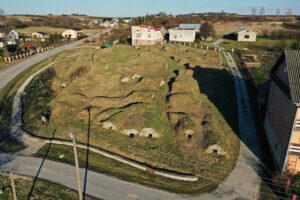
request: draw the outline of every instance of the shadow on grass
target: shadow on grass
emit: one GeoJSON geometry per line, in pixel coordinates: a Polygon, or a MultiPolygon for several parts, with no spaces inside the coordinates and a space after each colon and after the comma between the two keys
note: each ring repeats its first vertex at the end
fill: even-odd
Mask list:
{"type": "Polygon", "coordinates": [[[89,152],[90,144],[90,134],[91,118],[91,106],[87,108],[88,114],[88,121],[87,138],[87,146],[86,155],[85,172],[84,178],[83,195],[84,199],[86,198],[87,182],[89,166],[89,156],[90,150],[89,152]]]}
{"type": "MultiPolygon", "coordinates": [[[[36,181],[37,181],[42,168],[46,159],[47,159],[49,151],[50,151],[52,144],[52,142],[50,142],[45,154],[42,160],[41,164],[35,177],[31,187],[30,191],[28,195],[27,200],[31,200],[30,199],[33,193],[35,187],[36,181]]],[[[52,141],[54,138],[56,131],[55,129],[53,132],[52,138],[50,140],[52,141]]]]}
{"type": "Polygon", "coordinates": [[[233,79],[231,74],[226,69],[208,68],[197,66],[194,68],[190,68],[188,63],[184,65],[188,69],[193,70],[193,77],[198,83],[200,93],[206,94],[208,98],[216,107],[237,136],[239,136],[238,121],[237,105],[235,93],[235,88],[233,79]]]}

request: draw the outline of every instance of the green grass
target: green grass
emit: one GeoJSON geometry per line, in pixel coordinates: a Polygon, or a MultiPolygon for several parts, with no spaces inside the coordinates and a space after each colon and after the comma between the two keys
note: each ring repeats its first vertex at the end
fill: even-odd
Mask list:
{"type": "MultiPolygon", "coordinates": [[[[194,80],[191,74],[188,80],[194,82],[196,86],[193,91],[192,99],[186,94],[185,99],[193,100],[196,106],[177,101],[178,108],[190,109],[194,112],[195,108],[199,109],[197,113],[201,117],[206,114],[212,115],[211,126],[213,133],[208,139],[209,143],[216,142],[220,144],[228,154],[224,158],[204,153],[201,140],[190,143],[184,137],[177,135],[171,130],[166,112],[168,105],[165,99],[168,92],[167,83],[164,88],[157,89],[161,79],[168,81],[170,77],[174,76],[173,69],[179,69],[184,71],[184,63],[189,62],[198,69],[202,66],[218,66],[220,55],[216,52],[208,52],[186,47],[175,46],[165,52],[160,51],[161,47],[147,47],[142,50],[133,51],[130,47],[122,45],[99,51],[95,51],[94,63],[91,67],[88,57],[89,51],[80,49],[66,51],[56,56],[56,64],[51,68],[55,73],[55,78],[49,77],[49,71],[41,73],[30,85],[27,89],[27,93],[23,96],[24,104],[23,120],[25,129],[36,135],[50,138],[69,139],[68,132],[75,129],[79,130],[76,136],[79,142],[86,143],[88,139],[87,135],[88,123],[88,111],[81,112],[83,108],[92,103],[91,116],[92,121],[89,134],[90,144],[155,167],[200,175],[208,175],[212,178],[224,179],[235,165],[239,148],[236,127],[237,122],[234,84],[230,73],[222,67],[204,67],[201,79],[194,80]],[[114,122],[121,124],[122,120],[126,120],[125,126],[137,125],[139,129],[145,126],[154,127],[162,135],[161,139],[129,138],[121,133],[102,129],[97,123],[97,107],[112,107],[123,105],[128,101],[145,101],[151,100],[152,93],[142,92],[124,99],[112,100],[114,99],[94,101],[89,98],[103,93],[109,96],[118,96],[133,90],[145,89],[155,91],[155,97],[152,103],[148,103],[124,110],[114,122]],[[146,76],[141,83],[131,85],[119,84],[120,77],[130,76],[134,73],[146,76]],[[69,82],[69,76],[80,67],[85,67],[89,73],[78,77],[73,82],[69,82]],[[50,123],[48,127],[41,126],[40,118],[41,114],[47,115],[50,110],[50,123]],[[79,97],[71,94],[80,90],[90,97],[79,97]],[[67,103],[72,104],[77,111],[71,112],[67,103]],[[176,54],[176,59],[182,59],[176,63],[169,57],[176,54]],[[67,56],[81,52],[79,56],[70,58],[67,56]],[[61,84],[67,81],[67,87],[62,89],[61,84]],[[165,62],[169,63],[169,69],[165,70],[165,62]],[[206,174],[207,164],[211,171],[206,174]],[[109,70],[104,69],[109,62],[109,70]],[[83,120],[79,119],[78,112],[83,120]],[[61,104],[64,100],[67,104],[61,104]],[[108,89],[112,94],[107,93],[108,89]]],[[[191,192],[197,192],[211,188],[215,188],[218,184],[200,179],[195,185],[191,192]]],[[[3,98],[8,96],[12,97],[21,84],[33,71],[29,71],[16,84],[11,86],[3,96],[3,98]]],[[[156,186],[165,189],[164,184],[169,181],[158,179],[156,186]]],[[[9,116],[11,98],[5,106],[8,110],[5,115],[9,116]]],[[[183,85],[188,89],[190,85],[185,81],[183,85]]],[[[183,189],[186,183],[181,181],[183,189]]],[[[37,69],[47,64],[42,63],[37,69]]],[[[114,170],[113,166],[107,170],[114,170]]],[[[126,175],[123,179],[129,179],[126,175]]]]}
{"type": "Polygon", "coordinates": [[[253,68],[249,69],[252,75],[253,75],[254,81],[257,86],[263,85],[264,83],[270,79],[269,74],[269,70],[265,68],[253,68]]]}
{"type": "MultiPolygon", "coordinates": [[[[57,199],[62,200],[71,200],[78,199],[78,192],[60,185],[49,182],[41,179],[37,179],[31,194],[30,199],[51,200],[57,199]]],[[[14,175],[14,180],[17,193],[17,200],[24,200],[28,199],[30,191],[33,185],[34,180],[31,178],[22,176],[14,175]]],[[[3,192],[0,196],[0,200],[9,200],[13,199],[10,177],[6,174],[0,174],[0,188],[3,192]]],[[[86,197],[87,200],[96,200],[96,198],[86,197]]]]}
{"type": "MultiPolygon", "coordinates": [[[[240,52],[248,54],[253,54],[257,55],[259,60],[261,64],[261,68],[250,68],[249,71],[251,72],[255,86],[259,86],[266,82],[265,81],[269,80],[269,78],[268,73],[275,63],[280,54],[280,47],[282,42],[281,40],[261,38],[258,37],[256,42],[239,42],[235,41],[227,40],[221,44],[222,46],[223,47],[229,50],[233,48],[235,49],[235,52],[240,52]],[[245,50],[246,47],[249,50],[245,50]]],[[[285,40],[287,46],[288,46],[294,41],[292,40],[289,39],[285,40]]]]}
{"type": "Polygon", "coordinates": [[[24,145],[10,138],[8,134],[8,131],[10,123],[12,109],[12,105],[13,99],[18,89],[29,76],[43,67],[49,62],[47,61],[40,63],[33,66],[23,72],[16,77],[12,80],[1,90],[0,97],[0,151],[7,152],[16,152],[24,148],[24,145]]]}
{"type": "Polygon", "coordinates": [[[223,53],[221,53],[222,59],[222,65],[227,68],[229,67],[228,63],[223,53]]]}
{"type": "MultiPolygon", "coordinates": [[[[153,175],[125,164],[92,152],[89,152],[89,157],[88,168],[91,170],[102,173],[128,181],[144,185],[151,187],[165,190],[177,193],[185,193],[189,194],[212,191],[217,186],[210,180],[205,180],[201,179],[197,182],[189,182],[179,181],[155,175],[153,175]]],[[[74,166],[74,159],[73,148],[71,147],[59,145],[51,145],[49,152],[49,145],[45,145],[34,155],[38,157],[43,157],[48,156],[46,158],[57,161],[66,163],[74,166]],[[62,159],[59,156],[64,155],[62,159]]],[[[81,168],[86,168],[87,162],[86,158],[87,154],[86,150],[78,149],[79,164],[81,168]]]]}

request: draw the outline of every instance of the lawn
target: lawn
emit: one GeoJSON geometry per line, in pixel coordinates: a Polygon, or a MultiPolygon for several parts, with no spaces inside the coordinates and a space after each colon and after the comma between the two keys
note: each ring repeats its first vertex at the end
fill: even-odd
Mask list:
{"type": "MultiPolygon", "coordinates": [[[[38,27],[30,26],[30,27],[15,29],[19,32],[25,34],[30,34],[35,32],[39,32],[41,31],[45,32],[49,34],[53,34],[56,33],[61,34],[66,28],[47,27],[38,27]]],[[[87,35],[92,35],[101,31],[101,29],[83,29],[82,32],[87,35]]]]}
{"type": "MultiPolygon", "coordinates": [[[[65,200],[71,200],[78,199],[78,192],[60,185],[49,182],[44,180],[38,179],[33,186],[34,179],[29,177],[14,175],[14,179],[17,195],[17,200],[35,199],[52,200],[56,199],[65,200]],[[31,195],[29,195],[31,190],[32,190],[31,195]]],[[[11,185],[11,181],[8,174],[0,174],[0,189],[4,192],[0,194],[0,200],[8,200],[13,199],[12,189],[11,185]]],[[[96,198],[87,197],[84,199],[91,200],[96,200],[96,198]]]]}
{"type": "MultiPolygon", "coordinates": [[[[253,54],[257,55],[259,60],[261,63],[261,67],[259,68],[248,68],[251,73],[253,77],[254,81],[257,86],[259,86],[266,82],[266,81],[270,79],[268,74],[270,70],[275,63],[280,54],[279,48],[280,49],[281,42],[280,40],[260,38],[258,37],[256,42],[239,42],[227,40],[220,45],[225,48],[231,50],[233,47],[235,50],[235,52],[240,52],[248,54],[253,54]]],[[[287,46],[291,44],[293,40],[285,40],[287,46]]]]}
{"type": "MultiPolygon", "coordinates": [[[[234,83],[228,69],[220,66],[221,56],[219,52],[205,51],[188,47],[168,45],[164,46],[147,47],[135,50],[132,46],[119,45],[114,47],[102,50],[75,49],[66,51],[58,55],[55,59],[56,63],[51,68],[34,79],[23,98],[24,111],[23,116],[23,128],[32,134],[43,137],[69,140],[68,132],[75,131],[78,142],[86,143],[147,164],[153,167],[185,173],[191,173],[201,176],[208,175],[212,178],[224,179],[235,165],[239,150],[234,83]],[[159,138],[142,137],[138,136],[131,138],[122,133],[126,130],[133,129],[139,131],[145,128],[152,128],[159,138]],[[219,144],[225,151],[227,156],[221,156],[204,153],[205,149],[211,144],[219,144]],[[103,128],[103,122],[109,122],[115,126],[116,130],[107,129],[103,128]],[[46,128],[40,121],[42,115],[49,119],[49,124],[46,128]],[[194,131],[192,138],[188,139],[184,132],[190,129],[194,131]],[[90,54],[94,55],[92,62],[90,54]],[[133,79],[134,74],[137,78],[133,79]]],[[[206,188],[215,188],[216,184],[202,179],[191,189],[186,192],[197,191],[206,188]]],[[[161,188],[166,188],[168,181],[159,178],[159,184],[161,188]]],[[[182,182],[182,187],[187,183],[182,182]]],[[[113,167],[107,170],[114,170],[113,167]]]]}
{"type": "Polygon", "coordinates": [[[20,74],[11,81],[1,90],[0,95],[0,151],[5,152],[16,152],[21,149],[24,148],[24,145],[17,142],[11,139],[8,135],[9,126],[11,117],[12,102],[15,95],[18,89],[29,76],[40,69],[45,66],[49,63],[49,60],[37,64],[26,70],[20,74]]]}

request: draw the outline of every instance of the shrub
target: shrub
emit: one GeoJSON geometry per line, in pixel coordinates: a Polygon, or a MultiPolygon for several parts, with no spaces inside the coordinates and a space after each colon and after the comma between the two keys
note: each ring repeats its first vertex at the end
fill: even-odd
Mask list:
{"type": "Polygon", "coordinates": [[[75,70],[75,71],[71,73],[69,77],[71,81],[72,81],[78,78],[79,77],[80,77],[88,73],[88,69],[85,67],[79,67],[79,68],[75,70]]]}

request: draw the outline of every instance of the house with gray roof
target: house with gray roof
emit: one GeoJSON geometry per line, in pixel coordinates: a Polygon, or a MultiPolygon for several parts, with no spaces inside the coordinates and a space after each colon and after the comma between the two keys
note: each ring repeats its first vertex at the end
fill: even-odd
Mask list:
{"type": "Polygon", "coordinates": [[[284,50],[276,63],[270,72],[271,82],[270,91],[269,91],[267,108],[265,114],[264,125],[269,145],[275,165],[279,171],[284,171],[292,175],[300,172],[300,50],[284,50]]]}

